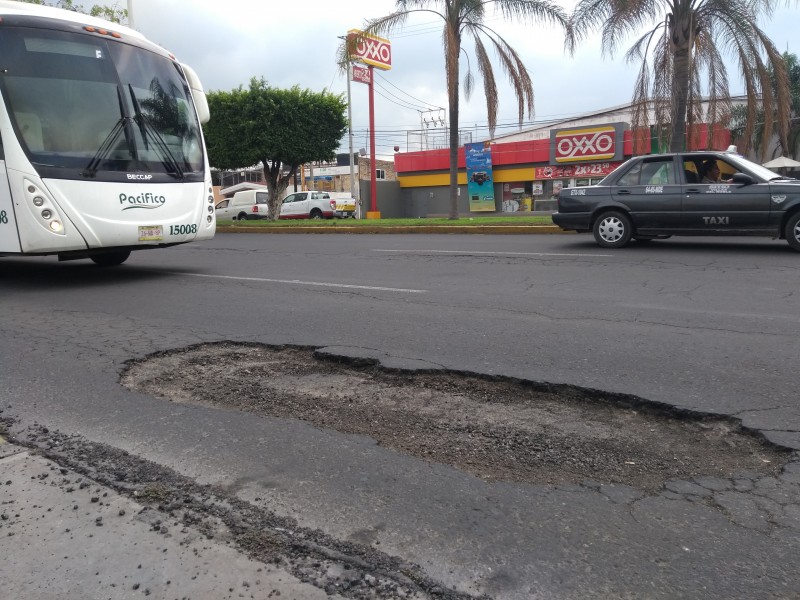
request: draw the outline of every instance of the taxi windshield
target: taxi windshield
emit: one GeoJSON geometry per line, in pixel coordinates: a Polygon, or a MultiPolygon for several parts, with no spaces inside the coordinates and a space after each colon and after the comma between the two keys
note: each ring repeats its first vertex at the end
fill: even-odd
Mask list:
{"type": "Polygon", "coordinates": [[[749,173],[766,182],[777,179],[786,179],[785,177],[763,166],[748,160],[738,155],[726,155],[725,158],[742,170],[749,173]]]}

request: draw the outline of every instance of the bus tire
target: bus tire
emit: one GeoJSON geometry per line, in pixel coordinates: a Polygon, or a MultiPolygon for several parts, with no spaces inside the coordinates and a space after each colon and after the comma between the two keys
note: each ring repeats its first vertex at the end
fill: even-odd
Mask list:
{"type": "Polygon", "coordinates": [[[90,257],[91,259],[96,265],[104,267],[116,266],[123,263],[127,260],[131,253],[130,251],[121,251],[117,252],[113,252],[100,254],[90,257]]]}

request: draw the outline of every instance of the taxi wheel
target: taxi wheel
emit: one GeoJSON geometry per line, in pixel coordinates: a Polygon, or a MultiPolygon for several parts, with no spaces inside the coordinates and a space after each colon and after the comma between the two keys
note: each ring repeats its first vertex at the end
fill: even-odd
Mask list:
{"type": "Polygon", "coordinates": [[[607,248],[620,248],[626,245],[630,240],[632,236],[632,227],[630,219],[626,214],[616,211],[610,211],[602,214],[596,219],[593,229],[593,234],[598,245],[607,248]]]}
{"type": "Polygon", "coordinates": [[[784,231],[786,239],[791,248],[797,251],[800,251],[800,212],[797,212],[788,219],[784,231]]]}

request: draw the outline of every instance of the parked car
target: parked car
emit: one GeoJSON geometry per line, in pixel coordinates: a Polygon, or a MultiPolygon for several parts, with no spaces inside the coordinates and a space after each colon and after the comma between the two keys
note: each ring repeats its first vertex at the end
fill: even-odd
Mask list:
{"type": "Polygon", "coordinates": [[[268,215],[268,207],[267,202],[268,196],[267,192],[252,190],[243,190],[234,194],[232,198],[222,200],[215,205],[216,215],[217,219],[229,219],[241,221],[255,219],[265,219],[268,215]]]}
{"type": "Polygon", "coordinates": [[[717,152],[706,151],[639,156],[627,161],[596,185],[562,189],[558,199],[558,211],[552,215],[553,222],[564,230],[593,233],[597,244],[606,248],[621,248],[632,239],[643,242],[675,235],[754,235],[785,239],[794,250],[800,251],[800,180],[783,176],[745,159],[733,151],[717,152]],[[716,181],[703,180],[706,170],[716,165],[722,176],[716,181]]]}
{"type": "Polygon", "coordinates": [[[311,191],[296,192],[285,197],[282,202],[280,216],[281,219],[301,219],[308,218],[312,219],[331,218],[336,216],[337,207],[336,209],[337,201],[331,198],[327,192],[311,191]]]}
{"type": "MultiPolygon", "coordinates": [[[[328,218],[339,217],[337,218],[355,217],[355,200],[348,196],[332,198],[328,192],[313,191],[290,193],[281,203],[279,219],[328,218]]],[[[253,190],[244,190],[235,193],[232,198],[222,200],[215,205],[217,219],[247,220],[258,219],[264,219],[268,217],[268,192],[253,190]]]]}

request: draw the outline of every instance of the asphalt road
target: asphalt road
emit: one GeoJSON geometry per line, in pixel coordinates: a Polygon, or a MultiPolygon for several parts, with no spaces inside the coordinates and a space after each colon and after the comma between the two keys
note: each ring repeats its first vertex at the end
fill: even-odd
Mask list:
{"type": "Polygon", "coordinates": [[[244,499],[262,498],[272,510],[340,538],[380,544],[382,550],[417,563],[447,586],[500,598],[797,598],[800,594],[795,558],[800,554],[800,469],[795,463],[781,480],[748,476],[709,485],[722,495],[712,504],[688,482],[672,482],[663,494],[645,497],[623,486],[540,486],[488,483],[449,468],[394,454],[365,438],[318,429],[299,422],[254,418],[243,414],[168,403],[123,389],[117,381],[126,361],[158,351],[223,340],[330,347],[405,367],[427,365],[619,392],[693,411],[734,416],[775,443],[800,450],[800,408],[794,383],[800,354],[800,296],[796,292],[799,255],[779,240],[680,238],[608,252],[595,246],[590,237],[571,235],[297,235],[222,234],[210,243],[137,253],[121,268],[100,270],[87,262],[58,263],[52,258],[0,259],[0,405],[23,426],[35,423],[127,450],[205,483],[224,484],[244,499]]]}

